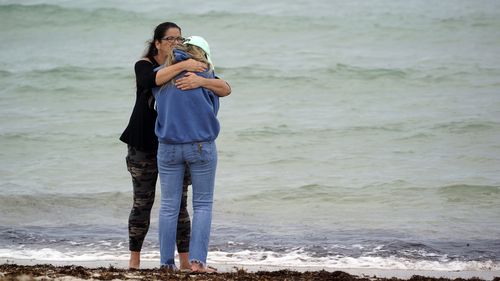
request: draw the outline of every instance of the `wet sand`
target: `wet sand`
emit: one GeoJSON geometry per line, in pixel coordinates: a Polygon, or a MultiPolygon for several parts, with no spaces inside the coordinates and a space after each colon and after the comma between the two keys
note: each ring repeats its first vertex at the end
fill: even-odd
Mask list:
{"type": "MultiPolygon", "coordinates": [[[[234,268],[230,271],[222,272],[214,274],[199,274],[176,272],[154,268],[150,268],[133,271],[117,268],[112,266],[108,267],[96,267],[92,268],[74,265],[57,266],[48,264],[42,265],[32,265],[0,264],[0,281],[15,280],[23,281],[32,280],[212,280],[216,281],[221,280],[327,280],[350,281],[372,281],[376,280],[391,281],[405,280],[416,281],[446,281],[450,280],[461,281],[469,280],[473,281],[486,280],[475,277],[467,278],[458,277],[454,278],[432,277],[428,277],[420,275],[414,275],[408,278],[395,278],[377,277],[373,275],[355,275],[342,271],[327,271],[323,270],[299,272],[285,269],[272,271],[257,271],[253,272],[242,269],[234,268]]],[[[500,281],[500,277],[494,277],[488,280],[500,281]]]]}

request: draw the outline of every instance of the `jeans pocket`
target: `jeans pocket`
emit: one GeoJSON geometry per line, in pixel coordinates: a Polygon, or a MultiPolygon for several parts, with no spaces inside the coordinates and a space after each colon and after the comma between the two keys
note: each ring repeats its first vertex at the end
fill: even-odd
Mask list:
{"type": "Polygon", "coordinates": [[[166,144],[160,144],[158,150],[158,156],[157,154],[158,159],[160,162],[169,163],[169,164],[175,162],[176,145],[166,144]]]}
{"type": "Polygon", "coordinates": [[[214,144],[211,140],[210,142],[200,142],[196,143],[195,149],[197,150],[196,153],[198,156],[199,161],[205,163],[205,162],[209,162],[213,160],[214,150],[214,144]]]}

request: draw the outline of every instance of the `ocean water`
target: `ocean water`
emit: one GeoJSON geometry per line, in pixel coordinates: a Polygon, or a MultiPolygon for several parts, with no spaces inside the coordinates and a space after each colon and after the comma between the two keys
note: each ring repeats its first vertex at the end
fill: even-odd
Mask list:
{"type": "MultiPolygon", "coordinates": [[[[131,180],[125,165],[126,145],[117,140],[128,121],[135,98],[133,64],[139,58],[155,26],[162,21],[174,21],[183,28],[183,35],[203,35],[211,44],[216,71],[232,84],[233,94],[221,100],[220,118],[222,130],[218,140],[219,160],[209,261],[239,265],[279,265],[327,268],[363,268],[465,270],[500,270],[500,2],[496,1],[299,1],[183,1],[181,5],[160,1],[0,1],[0,258],[50,261],[127,260],[128,254],[127,221],[132,199],[131,180]]],[[[143,253],[145,259],[159,260],[157,234],[158,200],[143,253]]]]}

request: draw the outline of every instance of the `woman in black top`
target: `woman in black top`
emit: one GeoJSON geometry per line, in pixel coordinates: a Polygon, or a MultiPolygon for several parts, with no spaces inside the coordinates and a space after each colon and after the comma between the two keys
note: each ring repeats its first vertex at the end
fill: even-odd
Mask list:
{"type": "MultiPolygon", "coordinates": [[[[134,195],[134,202],[129,218],[129,248],[131,252],[129,268],[138,269],[140,265],[140,253],[144,239],[149,228],[151,208],[154,202],[157,177],[158,173],[156,156],[158,145],[158,141],[154,131],[157,114],[153,107],[154,101],[152,93],[152,88],[162,85],[184,71],[188,71],[187,77],[176,80],[176,85],[183,90],[204,87],[211,90],[219,96],[226,96],[230,94],[231,90],[228,84],[220,79],[207,79],[188,73],[203,71],[207,65],[191,59],[163,68],[155,73],[154,69],[165,62],[166,54],[174,47],[184,41],[181,35],[181,28],[174,23],[166,22],[156,26],[153,37],[142,59],[136,62],[135,68],[137,92],[135,104],[128,125],[119,139],[128,144],[128,153],[126,158],[127,168],[132,176],[134,195]]],[[[186,206],[187,202],[187,187],[190,183],[190,175],[184,175],[184,189],[178,221],[177,232],[177,245],[181,269],[190,269],[188,258],[190,231],[190,221],[186,206]]]]}

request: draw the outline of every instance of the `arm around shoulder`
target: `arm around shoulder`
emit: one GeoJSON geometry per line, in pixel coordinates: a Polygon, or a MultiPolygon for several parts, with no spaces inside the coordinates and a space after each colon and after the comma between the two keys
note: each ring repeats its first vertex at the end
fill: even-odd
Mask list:
{"type": "Polygon", "coordinates": [[[163,68],[159,70],[158,70],[155,81],[157,86],[163,85],[164,84],[172,79],[184,70],[184,69],[180,63],[178,64],[174,64],[163,68]]]}
{"type": "Polygon", "coordinates": [[[179,74],[184,71],[205,71],[206,65],[193,59],[187,59],[189,60],[182,61],[163,68],[159,70],[156,76],[156,84],[159,86],[164,84],[174,78],[179,74]]]}

